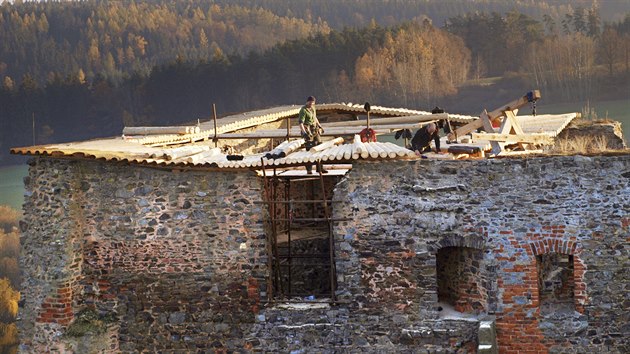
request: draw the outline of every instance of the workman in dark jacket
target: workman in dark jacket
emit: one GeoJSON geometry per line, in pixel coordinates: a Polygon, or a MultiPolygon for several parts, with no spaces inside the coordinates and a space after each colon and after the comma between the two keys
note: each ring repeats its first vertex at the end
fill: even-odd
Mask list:
{"type": "Polygon", "coordinates": [[[429,123],[418,130],[415,134],[411,141],[411,149],[418,154],[420,154],[431,151],[430,143],[432,139],[435,144],[436,152],[440,153],[440,139],[438,129],[436,123],[429,123]]]}

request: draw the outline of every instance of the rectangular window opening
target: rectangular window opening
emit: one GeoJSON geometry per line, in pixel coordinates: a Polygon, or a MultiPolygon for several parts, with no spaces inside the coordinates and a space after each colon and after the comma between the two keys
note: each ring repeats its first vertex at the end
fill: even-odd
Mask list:
{"type": "Polygon", "coordinates": [[[541,314],[572,312],[575,310],[574,294],[575,292],[574,267],[574,256],[565,254],[555,253],[549,253],[536,256],[537,262],[539,297],[541,314]]]}

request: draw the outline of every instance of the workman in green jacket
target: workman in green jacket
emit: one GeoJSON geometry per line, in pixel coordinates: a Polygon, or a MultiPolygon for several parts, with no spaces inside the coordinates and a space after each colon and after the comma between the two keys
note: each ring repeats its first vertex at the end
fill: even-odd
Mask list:
{"type": "MultiPolygon", "coordinates": [[[[306,104],[300,109],[299,114],[298,121],[300,128],[302,137],[304,138],[306,150],[308,151],[313,147],[321,143],[321,139],[320,134],[324,132],[324,131],[316,115],[315,103],[316,101],[315,97],[309,96],[307,99],[306,104]]],[[[307,164],[306,169],[308,174],[312,174],[312,166],[307,164]]],[[[321,174],[329,172],[322,168],[321,174]]]]}

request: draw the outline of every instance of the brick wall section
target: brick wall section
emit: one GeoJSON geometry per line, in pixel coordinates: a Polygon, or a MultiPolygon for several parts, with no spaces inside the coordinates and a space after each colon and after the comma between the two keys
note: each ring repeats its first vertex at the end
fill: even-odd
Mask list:
{"type": "Polygon", "coordinates": [[[117,335],[121,351],[195,350],[199,348],[241,347],[241,330],[253,323],[266,287],[266,255],[262,207],[253,203],[262,199],[260,179],[252,172],[239,173],[175,172],[88,161],[75,161],[40,158],[35,160],[30,173],[26,218],[22,226],[24,241],[22,268],[27,273],[24,284],[26,304],[21,310],[24,331],[23,342],[36,348],[38,344],[33,338],[39,338],[51,345],[62,340],[50,333],[28,327],[49,323],[55,328],[69,324],[77,312],[84,308],[92,308],[102,315],[113,315],[121,321],[117,335]],[[59,193],[54,192],[57,185],[62,187],[59,193]]]}
{"type": "Polygon", "coordinates": [[[252,172],[177,172],[90,161],[76,161],[36,158],[27,181],[28,199],[22,226],[24,248],[21,261],[25,275],[20,327],[26,350],[36,351],[37,344],[66,343],[68,339],[55,334],[63,332],[66,318],[51,319],[43,305],[58,302],[65,310],[69,297],[73,314],[86,307],[117,316],[111,347],[123,352],[150,351],[309,351],[416,352],[420,351],[473,352],[477,341],[478,320],[448,317],[438,307],[436,258],[440,248],[467,247],[483,253],[478,269],[487,298],[487,315],[496,316],[500,352],[630,352],[628,313],[630,226],[630,155],[602,157],[559,157],[472,161],[356,162],[351,172],[335,188],[334,218],[351,217],[352,221],[338,223],[334,229],[339,304],[331,306],[290,309],[265,302],[267,260],[262,207],[252,201],[262,200],[261,181],[252,172]],[[573,255],[576,312],[560,315],[541,315],[539,308],[536,256],[546,251],[573,255]]]}
{"type": "Polygon", "coordinates": [[[448,303],[453,306],[457,311],[467,313],[482,313],[487,311],[487,292],[480,266],[483,261],[483,255],[482,250],[464,247],[444,247],[439,250],[437,254],[437,269],[438,299],[448,303]]]}
{"type": "Polygon", "coordinates": [[[62,164],[49,169],[49,164],[36,160],[31,163],[29,175],[25,180],[27,197],[23,206],[24,217],[20,224],[22,253],[20,260],[20,267],[24,281],[23,288],[28,295],[23,297],[20,315],[23,326],[21,331],[42,332],[33,338],[37,343],[46,344],[50,336],[66,327],[74,318],[73,309],[80,300],[81,292],[80,280],[83,269],[82,239],[83,235],[83,217],[81,187],[81,179],[72,177],[68,164],[62,164]]]}
{"type": "Polygon", "coordinates": [[[630,207],[630,155],[606,157],[586,157],[580,156],[453,162],[415,161],[405,162],[356,163],[348,178],[337,187],[335,198],[345,201],[345,206],[335,210],[338,216],[352,216],[355,221],[341,224],[338,230],[338,279],[342,297],[360,303],[361,309],[403,308],[402,313],[409,314],[409,326],[434,328],[443,322],[437,309],[435,255],[446,244],[483,249],[484,255],[481,270],[487,276],[488,312],[496,316],[499,346],[503,353],[532,352],[627,352],[630,348],[630,340],[625,334],[630,330],[627,319],[628,303],[624,298],[630,286],[628,211],[630,207]],[[555,252],[573,255],[576,313],[544,316],[539,313],[536,254],[555,252]],[[390,269],[389,277],[384,278],[378,269],[390,269]]]}

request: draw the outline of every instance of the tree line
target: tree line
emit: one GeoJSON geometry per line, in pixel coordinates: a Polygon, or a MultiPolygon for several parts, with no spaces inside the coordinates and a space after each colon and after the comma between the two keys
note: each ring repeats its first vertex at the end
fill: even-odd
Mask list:
{"type": "Polygon", "coordinates": [[[99,74],[113,80],[119,80],[126,74],[137,72],[148,73],[154,65],[167,62],[178,56],[193,60],[205,61],[227,53],[243,54],[253,51],[263,51],[280,42],[290,39],[302,38],[317,33],[326,33],[330,30],[326,23],[306,21],[296,17],[279,16],[261,7],[245,7],[228,3],[220,5],[211,1],[191,0],[164,0],[157,2],[109,1],[27,2],[5,3],[0,6],[0,75],[16,80],[26,75],[41,83],[53,79],[55,75],[80,74],[91,80],[99,74]]]}
{"type": "Polygon", "coordinates": [[[546,15],[552,18],[561,18],[567,14],[572,14],[581,9],[597,7],[603,18],[609,21],[619,21],[628,10],[628,1],[590,0],[480,0],[473,1],[467,0],[405,0],[385,1],[363,0],[334,0],[326,1],[304,0],[214,0],[220,4],[237,4],[247,7],[258,6],[271,11],[281,16],[302,18],[308,21],[323,20],[332,28],[339,30],[345,27],[364,27],[369,25],[372,20],[384,26],[393,26],[402,22],[430,19],[436,26],[441,26],[451,17],[473,13],[504,13],[516,10],[525,15],[539,19],[546,15]]]}
{"type": "Polygon", "coordinates": [[[151,67],[150,71],[132,71],[117,80],[100,71],[90,78],[82,70],[49,74],[44,83],[25,73],[20,80],[4,75],[0,88],[0,164],[11,163],[6,153],[10,147],[66,141],[120,134],[123,126],[181,124],[209,118],[212,103],[216,103],[220,114],[290,103],[300,104],[307,95],[314,94],[322,101],[376,102],[380,104],[428,109],[457,94],[464,83],[493,76],[513,77],[516,84],[544,89],[545,96],[576,100],[591,96],[605,85],[627,86],[629,74],[630,15],[617,22],[602,22],[595,7],[572,12],[562,17],[538,20],[520,13],[476,13],[452,17],[440,28],[427,19],[384,27],[373,21],[363,28],[348,27],[342,30],[315,31],[307,37],[282,41],[263,51],[249,51],[245,54],[218,52],[206,61],[194,56],[175,55],[170,61],[151,67]]]}
{"type": "MultiPolygon", "coordinates": [[[[137,71],[147,75],[154,66],[166,63],[179,56],[187,60],[209,61],[224,55],[245,55],[252,51],[261,52],[287,40],[302,38],[319,33],[326,34],[333,28],[339,31],[345,27],[362,28],[374,22],[387,27],[410,21],[419,22],[429,20],[439,28],[448,23],[456,27],[461,21],[452,21],[452,17],[483,13],[501,14],[518,9],[519,13],[528,18],[557,19],[565,24],[567,16],[576,16],[575,23],[591,26],[593,16],[598,22],[601,10],[608,13],[606,19],[629,10],[617,2],[593,2],[589,0],[565,0],[543,1],[486,0],[471,2],[467,0],[429,0],[425,1],[403,0],[380,2],[369,0],[340,0],[324,1],[302,0],[164,0],[149,2],[96,0],[53,2],[25,2],[18,0],[13,3],[5,2],[0,5],[0,78],[5,76],[17,82],[26,74],[41,84],[57,75],[80,74],[90,81],[100,74],[115,82],[137,71]],[[582,21],[576,15],[586,12],[582,21]]],[[[487,68],[495,68],[494,63],[486,62],[487,68]]]]}
{"type": "Polygon", "coordinates": [[[471,77],[477,79],[496,76],[517,75],[558,99],[573,101],[585,100],[593,97],[603,86],[618,85],[623,83],[630,73],[630,15],[626,14],[623,20],[615,22],[603,22],[596,7],[586,8],[579,7],[557,19],[545,14],[540,21],[517,12],[509,12],[502,16],[496,13],[474,13],[450,18],[444,26],[447,30],[463,38],[472,55],[471,77]]]}

